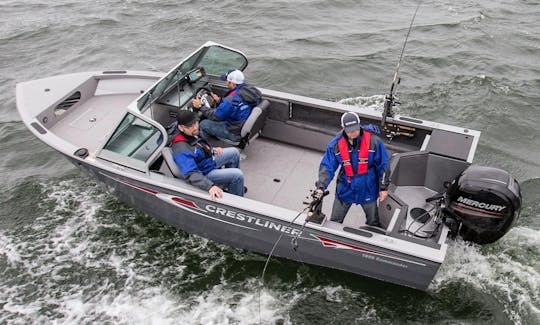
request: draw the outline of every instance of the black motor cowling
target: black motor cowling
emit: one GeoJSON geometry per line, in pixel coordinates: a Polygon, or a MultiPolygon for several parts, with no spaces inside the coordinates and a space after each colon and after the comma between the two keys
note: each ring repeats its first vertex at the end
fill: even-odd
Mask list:
{"type": "Polygon", "coordinates": [[[471,165],[458,176],[450,185],[447,191],[447,199],[445,211],[449,218],[454,218],[458,225],[460,235],[466,240],[481,244],[486,244],[494,242],[504,235],[510,228],[519,215],[522,199],[519,184],[508,172],[496,168],[471,165]]]}

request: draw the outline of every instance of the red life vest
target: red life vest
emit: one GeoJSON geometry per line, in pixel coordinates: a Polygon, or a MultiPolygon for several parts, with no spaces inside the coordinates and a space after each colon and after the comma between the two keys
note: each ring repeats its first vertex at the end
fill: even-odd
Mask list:
{"type": "MultiPolygon", "coordinates": [[[[213,148],[209,145],[205,143],[200,143],[202,142],[198,141],[194,143],[194,145],[200,147],[205,154],[206,156],[211,157],[213,156],[213,148]]],[[[182,142],[188,142],[188,141],[183,134],[180,133],[175,136],[171,142],[170,147],[172,147],[175,143],[182,142]]]]}
{"type": "Polygon", "coordinates": [[[175,136],[171,142],[170,146],[172,147],[175,143],[180,142],[187,142],[187,139],[180,133],[175,136]]]}
{"type": "MultiPolygon", "coordinates": [[[[371,134],[364,129],[358,152],[358,167],[357,174],[359,175],[367,173],[368,169],[368,160],[369,154],[370,138],[371,134]]],[[[354,176],[348,144],[346,139],[343,136],[338,142],[338,147],[343,166],[344,171],[347,178],[347,180],[350,184],[350,179],[354,176]]]]}

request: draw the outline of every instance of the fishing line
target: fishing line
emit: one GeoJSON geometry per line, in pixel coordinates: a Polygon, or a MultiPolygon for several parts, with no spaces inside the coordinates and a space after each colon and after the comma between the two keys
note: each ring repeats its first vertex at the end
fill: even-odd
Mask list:
{"type": "MultiPolygon", "coordinates": [[[[310,202],[304,202],[307,206],[302,210],[289,222],[288,226],[292,225],[300,215],[308,210],[312,213],[310,216],[309,212],[304,222],[299,233],[296,234],[291,240],[291,247],[294,253],[302,264],[305,264],[297,251],[298,244],[297,240],[302,233],[308,221],[313,217],[315,213],[319,214],[322,207],[322,202],[323,198],[329,194],[329,190],[324,191],[319,193],[314,190],[311,196],[313,200],[310,202]]],[[[274,251],[282,237],[283,237],[284,233],[282,232],[274,244],[271,250],[265,263],[261,277],[261,284],[264,284],[264,276],[270,259],[274,251]]],[[[259,289],[259,325],[261,322],[261,317],[260,308],[262,285],[259,289]]]]}
{"type": "MultiPolygon", "coordinates": [[[[266,260],[261,276],[261,287],[259,287],[258,311],[259,313],[259,324],[263,323],[262,322],[261,317],[261,300],[262,284],[264,284],[264,278],[267,267],[270,259],[277,245],[285,233],[283,232],[282,232],[274,244],[266,260]]],[[[289,222],[288,226],[291,226],[301,214],[307,211],[310,207],[311,206],[308,206],[302,210],[289,222]]],[[[302,228],[303,229],[306,223],[308,218],[306,218],[306,220],[303,225],[302,228]]]]}
{"type": "Polygon", "coordinates": [[[298,241],[297,241],[300,235],[302,234],[305,227],[305,226],[309,220],[309,215],[304,222],[300,230],[300,232],[295,235],[291,241],[291,247],[296,257],[300,262],[301,264],[305,266],[305,264],[298,251],[297,252],[298,245],[298,241]]]}
{"type": "Polygon", "coordinates": [[[422,2],[423,1],[420,1],[417,6],[416,8],[412,19],[406,36],[401,52],[400,56],[396,69],[393,80],[393,85],[395,81],[396,81],[401,62],[402,62],[402,60],[407,42],[417,13],[422,2]]]}
{"type": "MultiPolygon", "coordinates": [[[[393,101],[393,94],[395,83],[403,57],[406,45],[417,13],[422,2],[420,0],[416,8],[408,30],[401,52],[400,56],[393,79],[389,96],[390,105],[393,101]]],[[[267,267],[270,259],[274,251],[282,237],[283,237],[284,233],[282,232],[274,244],[266,260],[261,276],[261,284],[264,284],[264,278],[267,267]]],[[[259,302],[258,306],[259,312],[259,325],[262,322],[261,317],[261,297],[262,285],[259,289],[259,302]]],[[[298,234],[291,240],[292,247],[294,252],[296,253],[298,234]]],[[[298,214],[289,224],[289,226],[303,213],[308,210],[312,206],[308,206],[298,213],[298,214]]],[[[308,217],[302,226],[301,230],[303,230],[307,222],[308,217]]],[[[385,122],[386,112],[384,113],[382,122],[385,122]]]]}

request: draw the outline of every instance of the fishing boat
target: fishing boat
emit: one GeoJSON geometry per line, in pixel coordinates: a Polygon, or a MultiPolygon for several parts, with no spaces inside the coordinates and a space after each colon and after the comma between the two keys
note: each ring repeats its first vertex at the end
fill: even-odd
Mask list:
{"type": "Polygon", "coordinates": [[[395,103],[391,90],[383,109],[364,108],[262,88],[262,100],[244,124],[241,143],[229,143],[223,139],[213,139],[215,144],[242,147],[243,158],[241,165],[249,190],[244,197],[225,193],[221,199],[212,200],[207,192],[193,186],[180,177],[167,144],[167,126],[174,122],[179,111],[189,109],[192,98],[210,99],[210,90],[221,95],[226,91],[225,82],[219,77],[232,68],[244,71],[249,61],[241,51],[213,42],[208,41],[167,73],[139,71],[103,71],[68,74],[18,83],[16,88],[17,108],[24,124],[37,138],[63,155],[121,201],[162,221],[188,232],[238,248],[340,270],[426,291],[445,257],[449,240],[461,236],[466,240],[481,244],[494,242],[506,233],[518,217],[521,205],[521,195],[518,182],[506,171],[472,164],[480,135],[479,131],[398,115],[392,109],[395,103]],[[309,197],[318,173],[318,167],[327,143],[340,131],[340,116],[349,111],[357,113],[365,125],[374,125],[391,156],[389,196],[379,204],[381,228],[367,226],[361,208],[352,208],[342,224],[328,219],[334,195],[314,199],[309,197]]]}

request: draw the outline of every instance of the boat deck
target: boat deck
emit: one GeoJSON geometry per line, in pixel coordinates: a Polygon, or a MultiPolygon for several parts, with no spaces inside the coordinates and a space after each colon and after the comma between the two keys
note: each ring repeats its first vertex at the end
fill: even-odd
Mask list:
{"type": "MultiPolygon", "coordinates": [[[[319,164],[324,153],[260,137],[250,143],[242,153],[245,157],[241,162],[241,168],[244,172],[246,185],[249,190],[245,197],[293,210],[300,211],[306,206],[302,203],[308,200],[309,191],[314,189],[318,174],[319,164]]],[[[340,229],[346,226],[356,228],[364,225],[365,221],[364,213],[360,206],[353,206],[342,224],[327,221],[326,225],[333,228],[340,229]]],[[[329,220],[335,193],[335,178],[329,187],[330,193],[323,201],[323,211],[329,220]]]]}
{"type": "MultiPolygon", "coordinates": [[[[299,212],[305,208],[303,202],[310,201],[309,195],[317,179],[319,166],[323,152],[301,147],[270,139],[261,136],[250,143],[242,153],[241,168],[244,172],[246,185],[249,190],[245,197],[299,212]]],[[[135,94],[118,94],[114,95],[101,95],[92,97],[77,108],[77,114],[69,114],[59,123],[49,129],[60,138],[67,139],[78,147],[85,147],[91,152],[95,152],[102,147],[114,129],[114,127],[126,113],[125,107],[135,98],[135,94]]],[[[335,194],[335,177],[329,187],[330,194],[323,201],[323,212],[328,217],[325,226],[339,230],[346,227],[357,228],[365,225],[365,216],[361,207],[357,205],[353,205],[342,224],[329,221],[335,194]]]]}
{"type": "MultiPolygon", "coordinates": [[[[323,152],[296,146],[265,138],[259,137],[251,142],[242,153],[241,168],[245,175],[246,185],[249,189],[246,197],[296,211],[300,211],[306,206],[302,203],[311,199],[307,197],[313,188],[318,176],[319,165],[323,152]]],[[[126,113],[125,107],[136,97],[132,94],[106,95],[94,96],[77,108],[77,114],[70,114],[51,128],[51,131],[61,138],[68,139],[77,146],[87,148],[90,152],[94,152],[100,148],[114,130],[114,127],[126,113]]],[[[327,222],[327,226],[339,229],[346,227],[357,228],[365,224],[365,216],[360,206],[353,206],[342,224],[327,222]]],[[[329,220],[335,193],[335,178],[329,187],[330,193],[325,199],[323,205],[323,211],[329,220]]]]}
{"type": "Polygon", "coordinates": [[[94,152],[101,147],[113,131],[115,127],[126,113],[126,106],[136,98],[137,94],[116,94],[112,95],[105,95],[93,96],[77,108],[76,113],[69,114],[59,123],[55,124],[50,130],[60,138],[67,139],[77,146],[87,148],[90,152],[94,152]]]}

